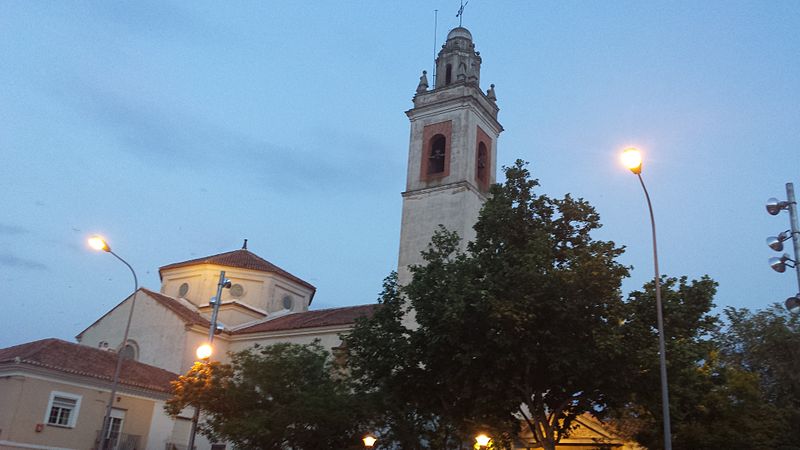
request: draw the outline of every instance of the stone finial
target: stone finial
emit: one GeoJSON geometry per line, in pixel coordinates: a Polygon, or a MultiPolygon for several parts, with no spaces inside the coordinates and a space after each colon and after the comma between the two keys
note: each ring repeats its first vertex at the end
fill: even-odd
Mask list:
{"type": "Polygon", "coordinates": [[[495,92],[495,85],[493,84],[491,84],[489,89],[487,91],[487,98],[492,101],[496,101],[497,99],[495,92]]]}
{"type": "Polygon", "coordinates": [[[417,94],[426,92],[429,86],[427,78],[427,71],[423,70],[419,83],[416,89],[417,94]]]}

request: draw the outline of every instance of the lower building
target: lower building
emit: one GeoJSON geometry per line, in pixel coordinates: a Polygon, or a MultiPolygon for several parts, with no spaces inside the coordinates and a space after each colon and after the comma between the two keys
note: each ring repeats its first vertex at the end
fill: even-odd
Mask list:
{"type": "MultiPolygon", "coordinates": [[[[114,353],[56,339],[45,339],[0,350],[0,449],[90,449],[98,447],[103,420],[110,395],[117,357],[114,353]]],[[[166,400],[170,395],[170,382],[177,377],[175,373],[127,359],[122,366],[118,392],[114,400],[108,436],[116,449],[164,449],[174,441],[175,421],[166,415],[163,408],[166,400]]],[[[177,439],[185,445],[185,435],[177,439]]]]}

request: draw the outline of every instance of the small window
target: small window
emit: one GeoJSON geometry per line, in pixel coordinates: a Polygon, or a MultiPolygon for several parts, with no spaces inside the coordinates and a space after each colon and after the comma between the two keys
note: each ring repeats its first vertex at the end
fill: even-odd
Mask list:
{"type": "Polygon", "coordinates": [[[119,350],[120,355],[123,360],[129,359],[132,360],[138,360],[138,346],[135,341],[129,340],[127,344],[119,350]]]}
{"type": "Polygon", "coordinates": [[[226,450],[226,444],[212,444],[211,446],[211,450],[226,450]]]}
{"type": "Polygon", "coordinates": [[[446,145],[446,139],[442,134],[437,134],[431,139],[430,144],[429,158],[427,174],[429,175],[443,173],[445,169],[446,145]]]}
{"type": "Polygon", "coordinates": [[[489,164],[487,146],[482,142],[480,142],[478,148],[477,154],[476,171],[476,177],[482,186],[488,182],[488,166],[489,164]]]}
{"type": "Polygon", "coordinates": [[[54,391],[51,392],[47,412],[46,423],[50,425],[73,428],[77,420],[81,397],[73,394],[54,391]]]}
{"type": "Polygon", "coordinates": [[[242,285],[237,283],[232,286],[229,291],[231,296],[232,297],[237,299],[241,298],[244,294],[245,291],[243,286],[242,285]]]}
{"type": "Polygon", "coordinates": [[[445,85],[447,85],[451,84],[452,78],[452,67],[451,63],[446,65],[446,70],[445,85]]]}
{"type": "Polygon", "coordinates": [[[291,310],[293,306],[293,300],[292,296],[288,295],[287,295],[283,297],[282,301],[282,305],[285,310],[291,310]]]}
{"type": "Polygon", "coordinates": [[[190,287],[188,283],[185,282],[180,285],[178,292],[178,297],[183,298],[185,298],[186,295],[189,291],[190,287]]]}

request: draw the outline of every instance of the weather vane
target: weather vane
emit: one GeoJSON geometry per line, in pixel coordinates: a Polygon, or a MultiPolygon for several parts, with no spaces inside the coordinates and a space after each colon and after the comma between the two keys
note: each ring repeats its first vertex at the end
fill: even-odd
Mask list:
{"type": "Polygon", "coordinates": [[[459,27],[463,26],[462,25],[462,23],[464,8],[468,5],[468,0],[465,4],[463,0],[461,0],[461,5],[456,16],[457,17],[459,18],[459,27]]]}

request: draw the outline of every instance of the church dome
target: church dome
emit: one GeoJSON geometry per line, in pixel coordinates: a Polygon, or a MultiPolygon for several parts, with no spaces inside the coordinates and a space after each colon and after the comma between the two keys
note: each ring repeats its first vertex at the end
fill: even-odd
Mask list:
{"type": "Polygon", "coordinates": [[[472,36],[469,30],[463,27],[456,27],[449,32],[447,38],[448,41],[455,38],[463,38],[472,41],[472,36]]]}

